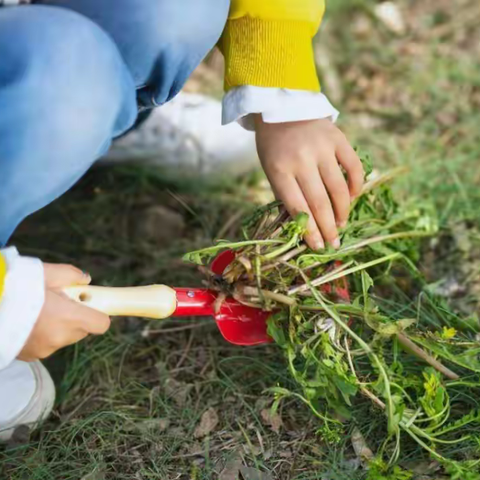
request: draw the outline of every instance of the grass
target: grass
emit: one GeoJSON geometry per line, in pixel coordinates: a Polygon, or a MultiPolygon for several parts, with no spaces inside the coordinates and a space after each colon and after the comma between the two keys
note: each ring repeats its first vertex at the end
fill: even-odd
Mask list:
{"type": "MultiPolygon", "coordinates": [[[[272,403],[262,392],[271,385],[289,383],[281,355],[273,346],[243,349],[223,342],[213,322],[189,319],[181,321],[154,322],[126,319],[116,321],[108,334],[60,352],[46,362],[56,381],[58,393],[54,415],[30,440],[0,451],[0,477],[11,480],[216,479],[226,463],[240,454],[246,464],[282,480],[345,480],[346,467],[319,443],[315,432],[321,426],[300,404],[290,400],[281,406],[282,428],[276,434],[261,413],[272,403]],[[219,426],[207,438],[193,438],[202,415],[211,406],[218,412],[219,426]]],[[[467,20],[478,10],[475,2],[400,1],[409,30],[405,35],[394,35],[373,17],[374,1],[333,1],[319,42],[328,47],[332,71],[320,71],[325,84],[341,90],[337,104],[343,112],[340,123],[353,142],[369,150],[380,166],[407,165],[412,169],[398,186],[399,195],[433,198],[439,207],[443,226],[455,232],[443,234],[447,241],[427,249],[422,266],[435,281],[453,273],[460,283],[467,280],[470,294],[460,308],[476,309],[480,266],[480,168],[480,76],[478,27],[467,20]],[[336,86],[334,72],[342,81],[336,86]]],[[[163,283],[180,286],[197,285],[201,275],[179,260],[184,252],[210,244],[217,235],[233,237],[236,225],[226,229],[228,219],[249,209],[258,189],[258,176],[216,185],[166,180],[161,171],[152,169],[119,167],[93,169],[74,189],[52,205],[25,221],[13,240],[23,252],[56,262],[72,262],[90,271],[96,283],[112,285],[163,283]],[[165,235],[164,216],[152,214],[151,206],[164,205],[173,213],[172,236],[165,235]]],[[[347,478],[363,478],[353,467],[347,478]]]]}

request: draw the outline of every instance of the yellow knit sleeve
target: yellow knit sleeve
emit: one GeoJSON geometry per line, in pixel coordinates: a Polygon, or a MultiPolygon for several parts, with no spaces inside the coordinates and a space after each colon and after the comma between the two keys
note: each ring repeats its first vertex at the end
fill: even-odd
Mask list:
{"type": "Polygon", "coordinates": [[[312,40],[320,25],[325,9],[324,0],[232,0],[231,8],[226,27],[219,44],[225,58],[226,69],[225,76],[225,91],[237,86],[247,85],[316,91],[320,91],[313,52],[312,40]]]}
{"type": "Polygon", "coordinates": [[[0,302],[1,300],[3,295],[5,282],[5,279],[7,271],[7,267],[6,262],[3,256],[0,251],[0,302]]]}

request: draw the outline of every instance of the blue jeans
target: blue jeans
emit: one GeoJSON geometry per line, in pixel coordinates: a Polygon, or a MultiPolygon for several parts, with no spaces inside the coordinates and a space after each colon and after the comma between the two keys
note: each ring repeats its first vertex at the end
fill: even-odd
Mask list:
{"type": "Polygon", "coordinates": [[[34,5],[14,7],[0,7],[0,246],[5,245],[16,227],[27,216],[45,206],[68,190],[109,147],[113,139],[128,130],[136,121],[139,105],[145,109],[160,106],[174,97],[196,67],[217,42],[227,19],[229,0],[39,0],[34,5]]]}

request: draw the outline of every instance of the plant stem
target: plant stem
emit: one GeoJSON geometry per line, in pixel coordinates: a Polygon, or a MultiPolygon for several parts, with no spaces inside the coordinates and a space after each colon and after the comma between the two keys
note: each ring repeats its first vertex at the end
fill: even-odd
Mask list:
{"type": "Polygon", "coordinates": [[[392,180],[396,177],[400,175],[408,172],[408,167],[401,166],[393,169],[382,174],[365,183],[362,189],[361,195],[364,195],[379,186],[392,180]]]}
{"type": "Polygon", "coordinates": [[[460,376],[451,370],[446,367],[441,363],[419,347],[403,333],[398,333],[397,337],[399,341],[403,346],[409,350],[411,350],[414,355],[423,360],[448,378],[452,380],[456,380],[460,379],[460,376]]]}
{"type": "Polygon", "coordinates": [[[310,253],[301,258],[308,257],[319,258],[323,260],[314,263],[305,268],[305,271],[318,267],[327,262],[340,259],[345,254],[349,254],[354,251],[359,250],[367,246],[377,243],[404,238],[418,238],[431,236],[431,233],[419,230],[400,232],[392,234],[374,236],[363,240],[357,243],[349,245],[338,250],[334,253],[330,255],[325,255],[310,253]]]}
{"type": "Polygon", "coordinates": [[[355,244],[347,246],[337,251],[339,254],[344,253],[350,252],[354,250],[360,249],[366,246],[376,243],[403,238],[407,238],[422,237],[431,236],[431,233],[419,230],[414,231],[410,231],[393,233],[394,234],[381,235],[369,238],[355,244]]]}
{"type": "Polygon", "coordinates": [[[274,240],[268,239],[266,240],[251,240],[236,242],[222,242],[214,246],[201,249],[191,252],[184,256],[184,259],[188,260],[193,257],[197,255],[207,255],[212,257],[220,251],[229,249],[232,250],[236,250],[247,246],[258,245],[277,245],[286,243],[284,240],[274,240]]]}
{"type": "Polygon", "coordinates": [[[351,371],[355,378],[360,384],[360,390],[363,394],[371,399],[375,403],[383,409],[387,408],[384,402],[383,402],[376,396],[365,387],[361,385],[356,372],[353,362],[351,354],[346,337],[345,338],[345,349],[347,353],[347,360],[350,367],[351,371]]]}
{"type": "Polygon", "coordinates": [[[257,296],[260,294],[267,298],[268,298],[277,302],[283,304],[290,306],[293,306],[298,302],[294,299],[285,295],[269,291],[264,289],[260,290],[254,287],[246,286],[242,286],[239,290],[243,295],[248,296],[257,296]]]}
{"type": "MultiPolygon", "coordinates": [[[[434,358],[421,348],[418,346],[403,333],[398,333],[397,337],[400,343],[405,347],[411,351],[414,355],[423,360],[451,380],[457,380],[461,377],[454,372],[442,364],[441,362],[434,358]]],[[[340,305],[335,307],[337,311],[343,311],[348,314],[356,316],[360,318],[364,318],[364,312],[352,306],[346,305],[342,306],[340,305]]],[[[322,307],[301,305],[298,309],[305,311],[321,311],[325,309],[322,307]]],[[[381,320],[381,316],[373,314],[369,314],[369,318],[376,319],[378,316],[381,320]]]]}
{"type": "Polygon", "coordinates": [[[384,383],[385,395],[387,402],[387,406],[386,410],[388,422],[389,430],[398,431],[398,426],[395,426],[394,415],[394,408],[393,399],[391,394],[388,376],[382,364],[377,356],[368,344],[349,327],[346,323],[342,321],[338,314],[326,304],[316,290],[311,284],[305,274],[300,270],[301,274],[308,285],[314,297],[336,323],[354,339],[371,359],[376,366],[384,383]]]}
{"type": "Polygon", "coordinates": [[[261,267],[260,252],[260,248],[258,245],[254,248],[256,249],[256,254],[257,254],[254,259],[255,267],[255,277],[258,291],[262,305],[265,307],[265,299],[262,293],[262,284],[261,267]]]}
{"type": "MultiPolygon", "coordinates": [[[[326,283],[330,282],[332,277],[337,274],[345,270],[354,263],[352,259],[350,262],[343,264],[339,267],[320,277],[316,279],[311,281],[312,286],[317,286],[326,283]]],[[[305,284],[298,286],[288,289],[288,295],[293,295],[297,293],[308,290],[308,285],[305,284]]]]}
{"type": "Polygon", "coordinates": [[[299,239],[299,235],[297,234],[296,234],[286,243],[282,246],[274,250],[269,253],[264,255],[264,259],[270,260],[286,252],[292,248],[293,246],[297,244],[299,239]]]}
{"type": "Polygon", "coordinates": [[[304,252],[308,247],[305,245],[301,245],[289,251],[280,257],[278,258],[276,262],[265,265],[262,269],[263,272],[268,271],[275,267],[278,263],[279,262],[286,262],[291,259],[304,252]]]}
{"type": "MultiPolygon", "coordinates": [[[[345,270],[338,269],[338,272],[334,274],[333,273],[319,278],[313,281],[308,282],[312,287],[317,287],[323,284],[332,282],[346,276],[382,263],[394,260],[403,256],[399,253],[394,253],[389,255],[356,266],[345,270]]],[[[309,290],[310,288],[308,284],[301,285],[303,286],[293,288],[287,293],[290,295],[303,292],[309,290]]]]}

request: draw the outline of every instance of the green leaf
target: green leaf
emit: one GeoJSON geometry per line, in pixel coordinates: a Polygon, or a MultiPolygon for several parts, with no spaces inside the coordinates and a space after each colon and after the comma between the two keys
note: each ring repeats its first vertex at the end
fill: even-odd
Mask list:
{"type": "Polygon", "coordinates": [[[375,330],[378,333],[382,336],[388,337],[399,334],[404,331],[408,328],[416,323],[416,319],[403,319],[395,322],[391,322],[386,324],[378,324],[375,330]]]}
{"type": "Polygon", "coordinates": [[[283,330],[282,323],[288,321],[283,313],[278,313],[269,317],[267,321],[267,332],[269,336],[273,338],[273,339],[278,345],[283,347],[287,345],[287,340],[284,329],[283,330]]]}
{"type": "Polygon", "coordinates": [[[356,147],[354,148],[358,155],[362,163],[365,175],[365,177],[367,177],[372,173],[373,169],[373,163],[371,158],[369,154],[359,148],[360,147],[356,147]]]}

